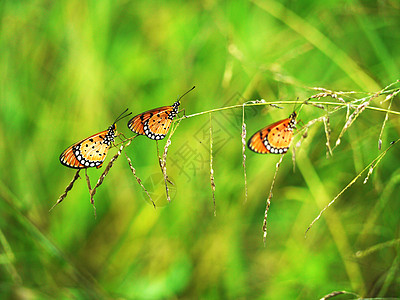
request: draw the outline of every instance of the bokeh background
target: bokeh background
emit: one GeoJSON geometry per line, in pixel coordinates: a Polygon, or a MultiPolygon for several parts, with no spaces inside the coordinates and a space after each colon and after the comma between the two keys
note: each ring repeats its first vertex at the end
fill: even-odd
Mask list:
{"type": "MultiPolygon", "coordinates": [[[[61,152],[72,143],[107,128],[126,107],[136,114],[155,107],[173,104],[177,97],[194,85],[196,89],[182,99],[182,105],[187,115],[254,99],[303,101],[317,92],[308,87],[321,87],[338,91],[376,92],[399,78],[400,52],[400,3],[394,0],[364,1],[212,1],[36,1],[2,1],[0,5],[0,216],[0,299],[101,299],[105,298],[138,299],[318,299],[332,291],[343,290],[365,297],[400,297],[399,259],[400,204],[399,200],[400,152],[397,144],[390,150],[364,185],[365,174],[330,207],[304,238],[304,232],[321,208],[331,200],[379,154],[378,138],[385,115],[384,111],[365,110],[344,135],[340,144],[327,160],[324,124],[319,122],[312,126],[297,152],[294,172],[290,151],[284,158],[276,179],[268,221],[268,235],[265,247],[262,238],[262,224],[266,200],[279,156],[258,155],[246,149],[248,198],[245,202],[241,139],[241,108],[212,113],[216,213],[214,217],[209,168],[209,115],[205,114],[182,121],[172,139],[167,162],[168,173],[175,184],[171,189],[172,203],[167,203],[154,141],[139,136],[127,150],[138,175],[159,206],[154,209],[135,180],[123,155],[118,159],[95,196],[97,215],[95,219],[84,177],[78,180],[66,199],[49,214],[49,210],[76,172],[63,166],[57,160],[61,152]],[[360,256],[355,253],[376,247],[360,256]]],[[[293,110],[293,104],[282,104],[283,110],[265,105],[246,109],[247,137],[267,124],[288,116],[293,110]]],[[[389,114],[382,141],[383,150],[400,135],[399,115],[389,114]]],[[[333,143],[346,122],[346,109],[330,117],[333,143]]],[[[325,114],[324,110],[311,106],[304,106],[299,117],[304,124],[325,114]]],[[[371,102],[372,106],[387,108],[389,103],[379,97],[371,102]]],[[[117,124],[119,131],[131,137],[125,119],[117,124]]],[[[103,169],[88,171],[93,186],[103,169]]],[[[391,110],[399,111],[398,97],[393,100],[391,110]]],[[[354,295],[341,295],[339,299],[353,299],[354,295]]],[[[116,148],[110,150],[107,162],[116,152],[116,148]]]]}

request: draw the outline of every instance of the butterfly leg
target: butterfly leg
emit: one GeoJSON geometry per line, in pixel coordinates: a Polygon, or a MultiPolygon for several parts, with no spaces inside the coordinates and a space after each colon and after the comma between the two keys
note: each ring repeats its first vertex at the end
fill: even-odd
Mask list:
{"type": "Polygon", "coordinates": [[[183,117],[186,118],[187,117],[185,111],[184,107],[183,109],[178,112],[178,113],[183,112],[183,117]]]}

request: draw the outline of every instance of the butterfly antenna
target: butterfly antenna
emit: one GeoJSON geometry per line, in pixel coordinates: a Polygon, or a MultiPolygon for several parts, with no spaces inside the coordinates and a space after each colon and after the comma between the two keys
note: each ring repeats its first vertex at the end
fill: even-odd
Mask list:
{"type": "Polygon", "coordinates": [[[293,112],[297,111],[296,110],[297,101],[300,99],[297,97],[296,102],[294,104],[293,112]]]}
{"type": "Polygon", "coordinates": [[[128,107],[126,110],[117,117],[113,124],[114,124],[120,120],[132,114],[132,112],[128,113],[129,114],[123,115],[128,111],[128,107]]]}
{"type": "Polygon", "coordinates": [[[307,102],[307,100],[306,100],[300,104],[300,107],[297,113],[298,114],[299,114],[302,108],[307,102]]]}
{"type": "Polygon", "coordinates": [[[186,92],[181,96],[179,97],[177,101],[180,101],[181,97],[182,98],[196,87],[194,85],[191,89],[186,92]]]}

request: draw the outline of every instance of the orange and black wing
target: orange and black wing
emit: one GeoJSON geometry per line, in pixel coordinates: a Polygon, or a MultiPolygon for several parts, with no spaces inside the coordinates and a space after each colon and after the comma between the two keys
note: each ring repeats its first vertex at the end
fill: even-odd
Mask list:
{"type": "Polygon", "coordinates": [[[159,140],[164,139],[170,127],[172,120],[174,116],[174,108],[171,106],[166,106],[147,111],[134,117],[128,122],[128,126],[130,130],[138,134],[145,135],[149,138],[155,140],[159,140]]]}
{"type": "Polygon", "coordinates": [[[95,167],[100,168],[105,160],[107,154],[110,147],[110,143],[106,137],[110,131],[106,130],[101,132],[87,138],[77,143],[72,145],[65,150],[60,156],[60,162],[67,167],[79,169],[91,167],[95,167]]]}
{"type": "Polygon", "coordinates": [[[293,137],[294,119],[288,118],[270,125],[258,131],[249,139],[248,144],[249,149],[257,153],[266,154],[264,153],[282,154],[287,152],[293,137]]]}

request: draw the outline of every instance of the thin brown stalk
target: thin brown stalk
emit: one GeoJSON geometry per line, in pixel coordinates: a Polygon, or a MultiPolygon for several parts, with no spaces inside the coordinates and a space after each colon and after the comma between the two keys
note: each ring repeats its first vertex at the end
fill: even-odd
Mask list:
{"type": "MultiPolygon", "coordinates": [[[[246,107],[259,106],[264,106],[268,105],[273,106],[280,104],[302,104],[305,102],[303,101],[283,100],[266,102],[266,101],[262,99],[260,100],[254,100],[248,101],[244,104],[239,104],[234,105],[225,107],[217,108],[188,115],[182,117],[174,120],[175,123],[184,119],[187,119],[212,112],[212,113],[237,108],[241,108],[245,105],[246,107]]],[[[327,105],[339,107],[349,107],[350,103],[335,102],[321,101],[313,101],[312,103],[314,104],[327,105]]],[[[369,106],[365,108],[367,109],[376,111],[387,112],[397,115],[400,115],[400,112],[396,111],[389,110],[379,107],[369,106]]]]}
{"type": "Polygon", "coordinates": [[[277,175],[279,168],[284,156],[284,154],[282,154],[280,158],[280,159],[276,165],[276,168],[272,183],[271,184],[270,190],[266,203],[266,208],[264,214],[263,227],[262,225],[263,234],[263,238],[264,246],[266,245],[267,229],[267,218],[272,196],[273,196],[273,189],[274,185],[277,175]]]}
{"type": "Polygon", "coordinates": [[[92,191],[90,179],[87,173],[87,169],[86,167],[85,172],[86,180],[89,191],[91,203],[93,207],[94,211],[94,215],[96,219],[97,218],[97,214],[95,205],[92,195],[93,189],[92,191]]]}
{"type": "Polygon", "coordinates": [[[121,155],[122,151],[125,146],[123,145],[121,145],[117,153],[113,156],[103,172],[99,178],[94,188],[90,190],[90,200],[92,204],[94,207],[95,209],[94,202],[94,196],[96,192],[98,187],[103,183],[105,177],[106,177],[114,163],[117,158],[121,155]]]}
{"type": "Polygon", "coordinates": [[[215,192],[215,188],[216,188],[214,179],[213,160],[213,145],[212,126],[212,115],[211,113],[209,114],[210,120],[210,182],[211,186],[212,194],[214,209],[214,216],[216,216],[216,211],[215,192]]]}
{"type": "Polygon", "coordinates": [[[327,116],[323,118],[324,127],[326,136],[326,145],[327,149],[326,156],[328,158],[333,155],[332,152],[332,150],[330,144],[330,134],[331,132],[329,119],[329,115],[327,115],[327,116]]]}
{"type": "Polygon", "coordinates": [[[335,146],[332,148],[334,149],[341,143],[341,139],[346,131],[355,121],[361,114],[366,108],[369,104],[372,99],[371,97],[369,100],[364,102],[357,107],[352,114],[348,117],[346,122],[336,141],[335,146]]]}
{"type": "Polygon", "coordinates": [[[171,202],[170,196],[169,193],[169,189],[167,183],[168,182],[172,184],[173,184],[169,179],[167,173],[167,168],[166,161],[167,157],[168,149],[171,144],[171,139],[173,134],[174,134],[180,123],[180,119],[179,121],[175,123],[175,125],[171,130],[165,145],[163,154],[162,159],[159,154],[158,143],[157,144],[157,152],[160,165],[164,178],[164,184],[165,182],[167,201],[171,202]]]}
{"type": "Polygon", "coordinates": [[[247,130],[246,132],[245,113],[245,109],[244,111],[245,105],[243,105],[242,116],[242,130],[241,134],[242,146],[242,152],[243,160],[242,162],[244,175],[244,179],[245,197],[245,203],[247,202],[248,196],[247,182],[246,165],[246,156],[245,152],[246,148],[246,138],[247,130]]]}
{"type": "MultiPolygon", "coordinates": [[[[160,155],[158,142],[156,139],[157,158],[158,156],[159,165],[162,171],[162,172],[164,176],[163,165],[163,161],[161,156],[160,155]]],[[[167,174],[166,177],[166,181],[172,185],[174,185],[174,184],[169,178],[167,174]]]]}
{"type": "Polygon", "coordinates": [[[378,97],[393,84],[389,85],[366,100],[357,106],[353,113],[349,116],[348,115],[347,121],[341,131],[336,141],[335,145],[333,149],[334,149],[340,144],[341,140],[342,137],[347,130],[355,121],[366,108],[368,107],[372,100],[378,97]]]}
{"type": "Polygon", "coordinates": [[[307,236],[307,232],[309,231],[316,221],[318,221],[322,215],[324,211],[330,207],[346,190],[358,180],[364,172],[372,166],[376,166],[393,146],[400,141],[400,139],[396,141],[382,153],[379,155],[369,164],[344,188],[335,196],[333,200],[332,200],[323,208],[315,219],[310,224],[305,232],[305,237],[307,236]]]}
{"type": "MultiPolygon", "coordinates": [[[[155,209],[156,207],[156,205],[151,197],[149,193],[142,183],[142,180],[136,175],[136,171],[134,167],[133,166],[131,159],[128,156],[124,150],[124,153],[128,162],[130,168],[139,185],[140,185],[147,195],[152,203],[155,209]]],[[[130,140],[127,145],[125,146],[129,146],[130,142],[130,140]]]]}
{"type": "MultiPolygon", "coordinates": [[[[384,129],[385,126],[388,119],[388,113],[386,113],[385,116],[379,136],[378,141],[378,149],[381,150],[382,142],[382,137],[384,129]]],[[[393,99],[393,97],[391,97],[388,107],[388,110],[390,110],[392,105],[393,99]]]]}
{"type": "Polygon", "coordinates": [[[80,179],[79,173],[81,169],[78,169],[75,174],[73,178],[69,184],[65,189],[65,190],[62,195],[58,198],[57,202],[50,208],[49,212],[52,211],[54,207],[63,201],[66,197],[68,192],[72,189],[75,182],[79,177],[80,179]]]}
{"type": "Polygon", "coordinates": [[[352,292],[342,291],[333,291],[335,292],[331,292],[331,293],[326,295],[319,300],[326,300],[330,298],[332,298],[336,296],[345,294],[348,295],[352,295],[358,298],[360,298],[360,296],[352,292]]]}

